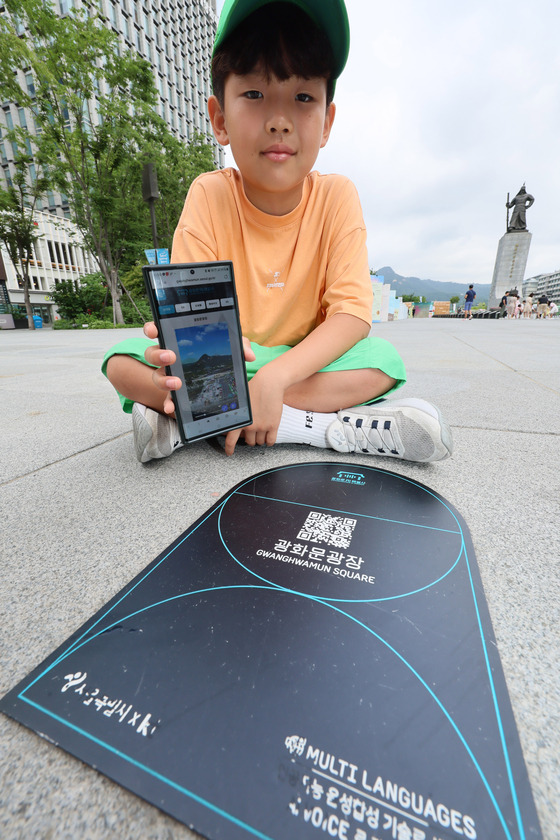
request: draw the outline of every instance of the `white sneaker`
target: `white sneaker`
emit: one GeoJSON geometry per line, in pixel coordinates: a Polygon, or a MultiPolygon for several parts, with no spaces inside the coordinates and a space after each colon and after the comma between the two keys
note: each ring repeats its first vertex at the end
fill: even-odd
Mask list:
{"type": "Polygon", "coordinates": [[[140,462],[145,463],[153,459],[166,457],[183,445],[180,439],[177,423],[175,419],[159,413],[139,403],[134,403],[132,411],[133,435],[136,456],[140,462]]]}
{"type": "Polygon", "coordinates": [[[453,447],[451,430],[436,407],[423,399],[408,399],[383,401],[372,405],[362,405],[338,412],[337,419],[332,422],[327,431],[327,439],[330,446],[337,451],[365,453],[420,462],[431,462],[445,459],[451,455],[453,447]]]}

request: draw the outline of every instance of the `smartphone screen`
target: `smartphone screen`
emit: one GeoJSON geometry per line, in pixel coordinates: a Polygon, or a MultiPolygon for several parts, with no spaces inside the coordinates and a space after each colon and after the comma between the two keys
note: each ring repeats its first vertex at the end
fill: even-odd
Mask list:
{"type": "Polygon", "coordinates": [[[246,373],[232,263],[228,261],[217,262],[144,266],[143,271],[147,290],[158,331],[160,346],[173,350],[177,358],[176,362],[168,368],[169,373],[183,380],[182,388],[172,394],[182,441],[188,442],[218,434],[248,425],[252,422],[246,373]]]}

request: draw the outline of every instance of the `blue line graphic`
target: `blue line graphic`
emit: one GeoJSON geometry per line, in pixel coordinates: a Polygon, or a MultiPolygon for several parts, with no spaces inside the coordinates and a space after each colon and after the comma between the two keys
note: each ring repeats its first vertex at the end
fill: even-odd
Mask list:
{"type": "MultiPolygon", "coordinates": [[[[398,476],[404,481],[422,490],[431,496],[447,510],[457,524],[457,531],[422,526],[412,523],[389,519],[351,512],[353,516],[387,522],[398,525],[409,525],[413,527],[425,528],[434,531],[456,534],[461,537],[461,543],[456,560],[447,571],[438,578],[429,582],[424,586],[408,592],[379,598],[368,598],[364,599],[350,598],[321,598],[324,602],[343,603],[378,603],[405,598],[423,591],[440,582],[455,569],[465,549],[464,536],[460,523],[454,513],[444,501],[431,491],[411,480],[398,476]]],[[[218,520],[218,534],[224,548],[232,558],[236,562],[251,575],[267,584],[278,585],[273,581],[268,579],[249,568],[234,555],[224,540],[221,523],[223,513],[227,503],[234,495],[241,495],[256,498],[266,499],[284,504],[293,504],[298,506],[309,507],[308,503],[299,503],[288,500],[254,494],[241,492],[241,488],[245,487],[253,479],[251,478],[230,494],[219,507],[218,520]]],[[[335,513],[351,513],[347,511],[312,505],[323,510],[328,510],[335,513]]],[[[292,465],[292,467],[285,468],[279,467],[266,474],[303,465],[292,465]]],[[[364,467],[363,469],[375,472],[380,472],[373,468],[364,467]]],[[[306,594],[297,590],[288,590],[297,594],[306,594]]]]}
{"type": "MultiPolygon", "coordinates": [[[[240,491],[256,478],[253,476],[233,491],[227,494],[219,505],[215,506],[194,526],[185,533],[184,537],[109,608],[47,668],[19,693],[20,699],[65,726],[75,731],[174,789],[241,827],[262,840],[272,839],[192,792],[155,771],[29,699],[25,695],[37,682],[69,656],[111,628],[144,612],[170,602],[210,591],[237,589],[259,589],[280,592],[305,598],[332,610],[349,619],[371,634],[402,662],[433,699],[455,732],[470,758],[487,792],[508,840],[511,840],[511,834],[488,782],[469,745],[453,719],[435,693],[408,661],[382,637],[362,622],[334,604],[345,599],[325,599],[290,589],[264,579],[238,561],[224,544],[220,526],[223,509],[234,494],[257,496],[240,491]],[[197,530],[213,515],[217,515],[219,536],[229,555],[254,577],[268,585],[241,585],[216,587],[180,594],[146,606],[98,630],[94,635],[89,635],[120,604],[185,542],[197,530]]],[[[432,496],[446,508],[457,523],[458,531],[447,531],[461,536],[461,552],[449,570],[429,586],[440,581],[453,571],[463,555],[468,572],[479,631],[507,773],[521,840],[525,840],[525,834],[494,683],[477,599],[461,526],[452,510],[433,492],[414,481],[399,475],[399,479],[416,487],[432,496]]],[[[308,466],[315,467],[316,462],[279,467],[260,474],[258,478],[280,471],[308,466]]],[[[379,599],[363,599],[367,602],[391,600],[424,591],[426,586],[405,595],[379,599]]],[[[360,469],[372,473],[384,472],[360,464],[360,469]]],[[[405,522],[383,519],[396,524],[428,527],[405,522]]],[[[291,501],[271,499],[287,504],[291,501]]]]}
{"type": "Polygon", "coordinates": [[[122,759],[151,776],[168,785],[175,790],[203,805],[223,817],[229,820],[262,840],[275,840],[268,835],[264,834],[205,799],[164,776],[158,772],[132,758],[132,757],[115,748],[55,714],[48,711],[29,699],[24,698],[27,703],[42,712],[48,714],[52,718],[111,752],[122,759]]]}
{"type": "MultiPolygon", "coordinates": [[[[425,525],[366,514],[318,505],[313,502],[313,509],[329,511],[335,513],[341,513],[361,518],[391,523],[393,524],[425,529],[432,531],[455,534],[459,535],[461,530],[453,530],[434,527],[435,526],[425,525]]],[[[309,503],[296,502],[286,499],[280,499],[269,496],[263,496],[256,494],[243,493],[239,491],[236,491],[230,495],[244,496],[257,499],[263,499],[284,504],[309,508],[309,503]]]]}
{"type": "MultiPolygon", "coordinates": [[[[452,717],[436,694],[408,661],[390,644],[381,636],[358,619],[336,606],[316,597],[292,591],[278,585],[262,586],[232,585],[203,589],[170,597],[141,608],[120,619],[113,624],[100,630],[93,636],[84,640],[78,647],[68,651],[66,655],[61,657],[20,693],[20,699],[87,738],[159,779],[203,804],[208,804],[195,794],[147,767],[86,731],[63,719],[49,710],[24,696],[25,692],[63,660],[119,623],[125,622],[149,610],[177,600],[184,599],[209,592],[237,590],[259,589],[302,597],[319,605],[333,610],[361,627],[380,642],[400,660],[429,694],[443,713],[460,740],[481,779],[501,823],[507,838],[511,840],[511,835],[489,784],[468,743],[452,717]]],[[[244,827],[250,828],[222,810],[214,806],[210,806],[215,811],[244,827]]],[[[266,837],[253,830],[258,837],[266,837]]]]}

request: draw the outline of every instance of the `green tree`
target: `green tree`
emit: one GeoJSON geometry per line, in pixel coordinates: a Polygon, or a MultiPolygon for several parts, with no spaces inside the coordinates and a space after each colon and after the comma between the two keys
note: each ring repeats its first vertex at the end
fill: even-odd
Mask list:
{"type": "Polygon", "coordinates": [[[103,25],[91,9],[73,10],[71,15],[58,17],[48,0],[6,0],[4,16],[0,17],[0,94],[3,100],[14,101],[31,112],[45,148],[50,144],[51,161],[56,164],[56,185],[61,194],[67,198],[74,218],[89,248],[95,255],[111,295],[115,322],[122,323],[118,274],[122,258],[128,246],[141,240],[145,220],[141,202],[129,200],[139,174],[141,152],[149,141],[155,142],[167,129],[154,110],[155,90],[150,65],[138,56],[120,51],[117,35],[103,25]],[[32,75],[33,89],[26,84],[23,70],[32,75]]]}
{"type": "Polygon", "coordinates": [[[69,280],[58,282],[51,292],[51,297],[63,319],[73,321],[90,314],[97,315],[101,318],[105,304],[107,287],[100,272],[84,276],[79,284],[69,280]]]}
{"type": "Polygon", "coordinates": [[[141,181],[144,162],[154,160],[158,171],[161,199],[156,205],[157,220],[168,246],[190,183],[199,172],[214,168],[212,145],[200,137],[185,147],[172,134],[155,110],[156,94],[150,64],[137,56],[121,51],[117,36],[103,25],[93,8],[79,9],[62,18],[55,13],[49,0],[5,0],[4,13],[0,18],[0,94],[2,101],[15,101],[30,114],[56,174],[56,185],[84,238],[86,246],[95,255],[111,297],[114,323],[123,323],[119,270],[132,267],[144,248],[152,246],[148,206],[142,202],[141,181]]]}
{"type": "Polygon", "coordinates": [[[213,147],[204,135],[198,134],[187,144],[177,139],[163,126],[155,141],[151,138],[142,150],[139,161],[134,161],[134,171],[131,175],[131,190],[136,199],[135,210],[138,214],[137,239],[128,243],[124,250],[121,265],[123,272],[129,272],[140,259],[143,264],[143,253],[144,249],[153,247],[152,232],[148,205],[142,201],[142,173],[146,163],[153,163],[156,169],[160,198],[154,202],[159,246],[171,248],[173,234],[182,211],[186,195],[193,180],[201,173],[215,169],[214,154],[213,147]]]}
{"type": "Polygon", "coordinates": [[[138,262],[128,270],[122,277],[122,283],[133,299],[136,300],[142,299],[146,297],[144,280],[142,270],[143,261],[142,264],[138,262]]]}
{"type": "Polygon", "coordinates": [[[194,136],[188,144],[183,143],[168,133],[167,137],[162,137],[158,144],[151,144],[144,152],[144,162],[153,162],[156,168],[160,198],[155,204],[158,234],[170,247],[174,231],[182,211],[186,195],[193,181],[198,175],[215,169],[214,150],[207,137],[199,133],[194,136]]]}
{"type": "Polygon", "coordinates": [[[460,300],[460,296],[456,295],[450,298],[450,303],[453,304],[457,304],[460,300]]]}
{"type": "Polygon", "coordinates": [[[35,329],[30,298],[30,262],[35,259],[34,244],[40,238],[34,216],[38,201],[52,185],[53,174],[43,153],[42,137],[29,139],[24,130],[16,128],[6,133],[5,140],[11,144],[14,154],[13,174],[5,189],[0,183],[0,240],[4,245],[12,261],[18,282],[23,289],[25,306],[29,329],[35,329]]]}

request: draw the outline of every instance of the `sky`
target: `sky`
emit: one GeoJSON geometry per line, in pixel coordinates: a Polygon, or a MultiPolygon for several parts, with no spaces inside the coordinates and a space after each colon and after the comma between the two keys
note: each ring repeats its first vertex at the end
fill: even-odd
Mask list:
{"type": "MultiPolygon", "coordinates": [[[[390,266],[399,274],[441,281],[491,283],[499,238],[506,232],[506,198],[515,196],[523,184],[536,201],[527,212],[527,227],[533,235],[525,277],[560,270],[560,0],[346,0],[351,32],[350,57],[336,88],[336,118],[328,144],[320,153],[315,168],[324,173],[337,172],[351,177],[358,190],[367,227],[370,268],[390,266]]],[[[226,153],[226,165],[235,165],[232,157],[226,153]]],[[[219,12],[224,2],[216,0],[219,12]]]]}
{"type": "Polygon", "coordinates": [[[197,361],[203,353],[210,356],[221,355],[231,355],[231,348],[228,327],[224,321],[212,324],[187,327],[176,331],[176,336],[182,362],[187,364],[197,361]]]}

